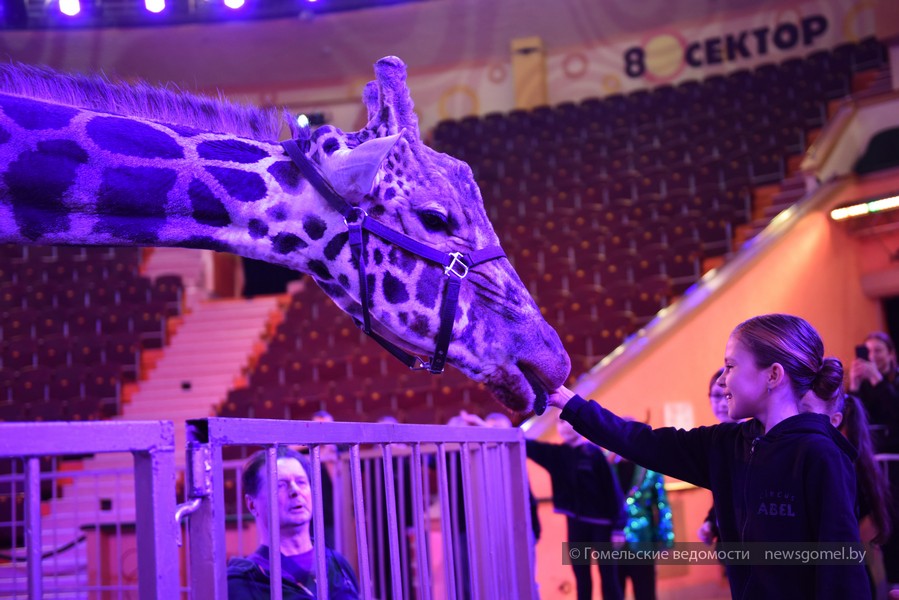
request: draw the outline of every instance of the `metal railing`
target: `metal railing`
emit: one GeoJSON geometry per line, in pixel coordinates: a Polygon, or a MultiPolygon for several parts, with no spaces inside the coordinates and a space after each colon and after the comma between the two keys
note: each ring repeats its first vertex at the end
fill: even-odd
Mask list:
{"type": "MultiPolygon", "coordinates": [[[[530,518],[523,433],[519,430],[463,427],[210,418],[188,421],[187,486],[191,513],[188,521],[190,586],[193,598],[227,598],[223,446],[252,446],[265,448],[269,484],[273,486],[278,445],[300,445],[309,449],[314,493],[313,538],[325,540],[322,492],[322,449],[336,450],[334,465],[350,481],[351,497],[339,503],[349,514],[349,520],[335,519],[340,528],[356,531],[351,543],[343,535],[340,549],[357,565],[362,599],[376,598],[375,579],[382,593],[387,579],[392,600],[413,597],[431,600],[437,587],[446,598],[531,597],[534,578],[529,547],[530,518]],[[434,552],[439,552],[442,570],[439,582],[431,575],[434,552]],[[377,527],[387,548],[370,549],[372,533],[377,527]],[[432,504],[425,474],[430,468],[437,478],[432,504]],[[402,536],[407,530],[418,542],[412,552],[402,536]],[[381,473],[365,465],[365,461],[380,458],[381,473]],[[381,521],[378,507],[372,511],[372,504],[383,506],[387,520],[381,521]],[[372,571],[372,557],[379,557],[380,573],[372,571]],[[398,493],[409,481],[410,499],[398,493]],[[402,509],[411,502],[411,524],[402,509]],[[439,521],[439,531],[431,533],[433,521],[439,521]],[[432,536],[437,540],[438,548],[430,546],[432,536]],[[411,555],[418,556],[413,569],[411,555]]],[[[326,581],[324,544],[315,544],[316,581],[326,581]]],[[[279,548],[279,528],[269,525],[268,548],[279,548]]],[[[271,561],[271,582],[281,582],[280,561],[271,561]]],[[[269,520],[275,515],[276,494],[269,493],[269,520]]],[[[271,585],[271,598],[281,599],[281,585],[271,585]]],[[[327,598],[327,586],[317,586],[318,598],[327,598]]]]}
{"type": "Polygon", "coordinates": [[[90,455],[108,453],[131,453],[133,457],[138,589],[140,600],[169,600],[179,595],[179,570],[177,562],[170,559],[177,530],[173,516],[175,511],[175,472],[173,423],[165,421],[118,422],[88,422],[0,423],[0,459],[21,458],[24,463],[24,532],[27,572],[27,598],[38,599],[44,596],[42,564],[41,458],[90,455]]]}

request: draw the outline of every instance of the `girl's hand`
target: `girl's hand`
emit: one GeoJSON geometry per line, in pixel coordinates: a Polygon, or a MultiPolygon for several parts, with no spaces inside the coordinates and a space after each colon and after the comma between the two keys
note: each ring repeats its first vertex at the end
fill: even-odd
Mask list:
{"type": "Polygon", "coordinates": [[[561,386],[549,395],[547,402],[549,406],[553,406],[560,409],[563,409],[567,403],[575,394],[565,386],[561,386]]]}

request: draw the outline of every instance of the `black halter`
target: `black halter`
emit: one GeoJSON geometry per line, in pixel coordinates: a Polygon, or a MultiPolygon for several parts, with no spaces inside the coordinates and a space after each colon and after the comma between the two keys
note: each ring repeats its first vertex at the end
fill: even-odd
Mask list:
{"type": "Polygon", "coordinates": [[[348,228],[351,251],[357,261],[362,312],[362,321],[353,319],[361,329],[412,370],[425,370],[437,374],[442,373],[446,362],[448,347],[451,339],[461,282],[467,275],[470,268],[490,260],[506,257],[500,246],[491,246],[465,255],[459,252],[445,253],[415,240],[372,219],[360,207],[352,205],[338,194],[300,147],[296,140],[287,140],[281,144],[309,182],[328,202],[333,208],[343,215],[348,228]],[[381,238],[425,259],[442,266],[448,279],[440,310],[440,321],[434,357],[428,362],[408,353],[371,330],[370,302],[365,264],[365,231],[381,238]]]}

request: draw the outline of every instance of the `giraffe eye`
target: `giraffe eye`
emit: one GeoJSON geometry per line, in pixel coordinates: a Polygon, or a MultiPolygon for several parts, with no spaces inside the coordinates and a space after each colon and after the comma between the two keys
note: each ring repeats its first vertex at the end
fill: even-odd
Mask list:
{"type": "Polygon", "coordinates": [[[448,220],[446,215],[440,212],[432,210],[427,210],[419,212],[419,217],[425,228],[432,232],[447,231],[448,220]]]}

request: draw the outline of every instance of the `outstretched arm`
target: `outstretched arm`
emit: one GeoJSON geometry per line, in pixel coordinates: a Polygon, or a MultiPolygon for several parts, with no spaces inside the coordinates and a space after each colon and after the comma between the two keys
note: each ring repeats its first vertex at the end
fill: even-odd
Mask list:
{"type": "Polygon", "coordinates": [[[623,420],[593,401],[585,400],[562,385],[548,397],[548,404],[562,409],[561,418],[571,423],[576,431],[598,445],[614,452],[646,468],[704,487],[710,488],[709,465],[710,447],[716,426],[695,428],[688,431],[668,427],[654,429],[643,423],[623,420]]]}

